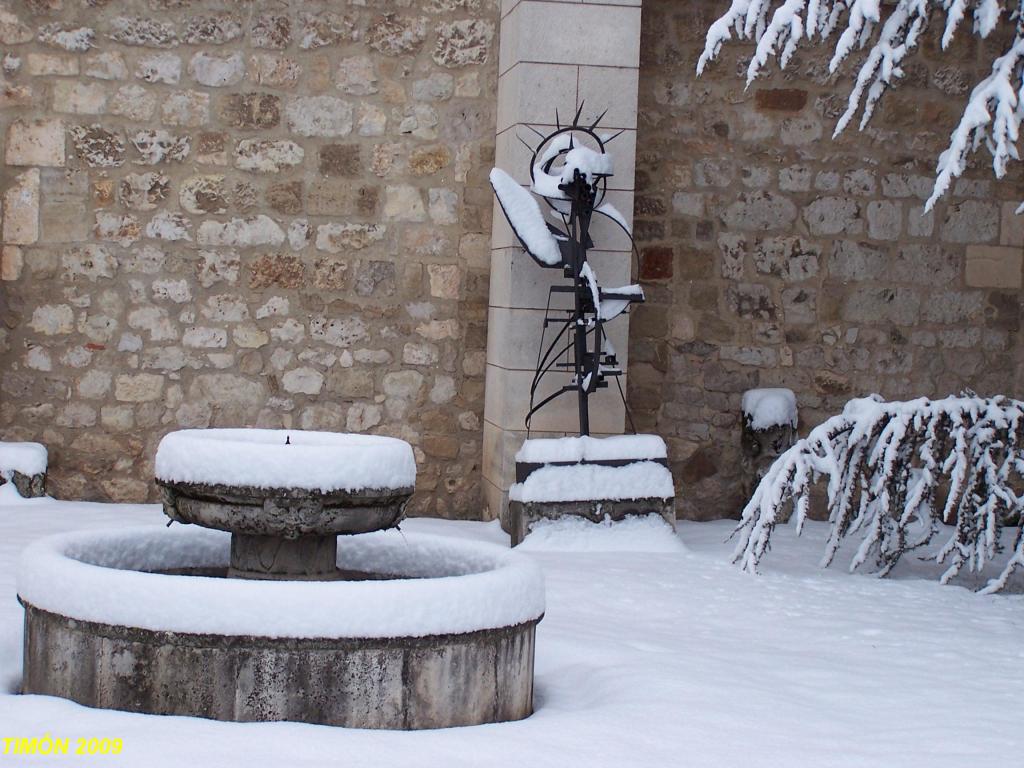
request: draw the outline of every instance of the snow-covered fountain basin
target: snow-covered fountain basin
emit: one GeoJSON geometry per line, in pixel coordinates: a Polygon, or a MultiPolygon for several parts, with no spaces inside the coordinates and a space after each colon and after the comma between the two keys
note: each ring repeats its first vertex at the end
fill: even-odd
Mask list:
{"type": "Polygon", "coordinates": [[[544,613],[544,581],[536,565],[500,547],[384,529],[345,537],[337,553],[337,534],[396,527],[416,477],[410,446],[398,440],[292,432],[235,435],[215,430],[209,442],[187,432],[161,445],[156,466],[170,517],[202,526],[72,533],[38,541],[25,551],[18,572],[18,593],[25,610],[24,692],[60,696],[90,706],[149,713],[187,715],[237,721],[287,720],[364,728],[421,729],[521,719],[532,712],[535,626],[544,613]],[[255,540],[240,549],[239,538],[255,540]]]}

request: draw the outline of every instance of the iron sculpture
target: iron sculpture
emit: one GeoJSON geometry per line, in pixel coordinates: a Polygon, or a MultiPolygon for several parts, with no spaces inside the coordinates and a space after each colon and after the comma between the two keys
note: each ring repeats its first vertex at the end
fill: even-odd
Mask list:
{"type": "Polygon", "coordinates": [[[571,124],[562,126],[556,110],[556,130],[546,135],[530,127],[541,140],[534,148],[518,137],[531,153],[529,192],[500,168],[492,170],[490,180],[504,213],[523,248],[543,268],[560,269],[571,284],[550,286],[525,426],[529,432],[533,414],[555,399],[570,392],[577,393],[580,435],[590,435],[588,396],[609,386],[608,379],[613,377],[625,404],[620,379],[622,372],[614,349],[605,332],[603,325],[645,298],[639,284],[610,289],[601,288],[586,255],[594,246],[589,233],[594,214],[609,218],[628,236],[632,254],[637,252],[626,219],[606,200],[607,180],[613,175],[613,162],[605,147],[623,132],[602,136],[597,131],[604,112],[591,125],[581,125],[582,102],[571,124]],[[572,370],[570,382],[535,403],[540,382],[553,369],[572,370]],[[551,309],[554,294],[572,294],[573,304],[569,310],[551,309]],[[550,215],[561,221],[562,229],[546,220],[531,191],[545,201],[550,215]],[[545,339],[549,326],[561,328],[545,349],[545,339]]]}

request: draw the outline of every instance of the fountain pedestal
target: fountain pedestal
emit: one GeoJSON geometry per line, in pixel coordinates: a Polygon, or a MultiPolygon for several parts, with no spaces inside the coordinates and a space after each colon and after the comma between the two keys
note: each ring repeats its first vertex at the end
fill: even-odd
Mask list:
{"type": "Polygon", "coordinates": [[[230,577],[264,579],[336,579],[342,574],[337,565],[337,537],[388,529],[398,525],[413,491],[412,487],[368,489],[326,492],[299,488],[262,488],[246,485],[188,483],[158,478],[165,513],[171,520],[232,532],[230,577]]]}

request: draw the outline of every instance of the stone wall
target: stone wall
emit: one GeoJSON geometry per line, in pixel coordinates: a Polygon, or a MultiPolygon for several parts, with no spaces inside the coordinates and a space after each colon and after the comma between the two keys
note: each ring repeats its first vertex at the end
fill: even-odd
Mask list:
{"type": "Polygon", "coordinates": [[[416,446],[420,477],[413,513],[478,516],[491,198],[486,178],[494,153],[497,0],[350,0],[346,3],[57,0],[0,1],[0,193],[3,197],[0,351],[0,438],[40,440],[50,448],[50,491],[64,497],[121,500],[153,499],[152,458],[162,433],[181,427],[236,425],[363,431],[401,436],[416,446]]]}
{"type": "Polygon", "coordinates": [[[649,300],[632,317],[630,400],[639,427],[667,437],[679,491],[679,516],[703,519],[737,514],[743,503],[739,478],[741,392],[751,387],[786,386],[798,393],[802,433],[840,409],[848,398],[878,392],[889,398],[947,395],[968,387],[984,394],[1024,395],[1020,386],[1024,348],[1020,336],[1023,219],[1012,213],[1024,196],[1019,164],[1004,181],[995,181],[983,155],[930,214],[922,216],[922,204],[931,191],[934,164],[960,114],[969,89],[988,72],[993,52],[1004,40],[981,44],[964,27],[948,53],[938,50],[936,29],[929,30],[922,52],[907,65],[905,82],[885,96],[875,118],[862,133],[854,125],[835,142],[829,138],[850,86],[849,68],[836,84],[827,77],[827,52],[801,52],[788,71],[758,80],[745,92],[743,75],[752,47],[730,44],[699,81],[693,75],[707,25],[729,5],[723,0],[681,3],[670,0],[644,0],[635,214],[643,283],[649,300]]]}

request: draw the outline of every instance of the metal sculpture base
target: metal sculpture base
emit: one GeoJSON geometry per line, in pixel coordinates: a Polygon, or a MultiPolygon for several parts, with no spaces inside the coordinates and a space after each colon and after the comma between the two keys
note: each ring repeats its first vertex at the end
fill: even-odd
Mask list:
{"type": "Polygon", "coordinates": [[[506,519],[502,519],[502,527],[510,536],[513,547],[522,542],[534,524],[542,520],[553,520],[568,517],[579,517],[598,524],[607,518],[613,521],[620,521],[631,516],[659,515],[675,530],[675,502],[674,498],[649,498],[633,500],[607,500],[529,502],[509,501],[506,519]]]}

